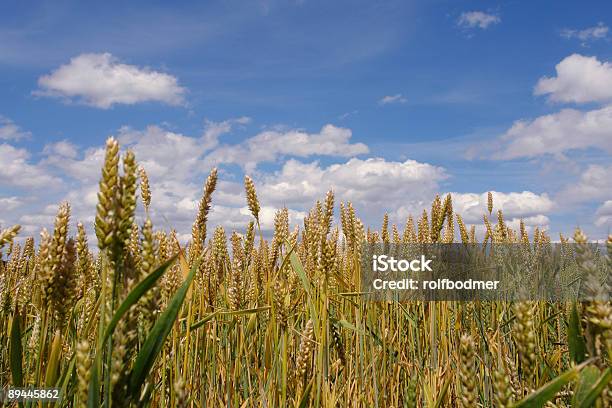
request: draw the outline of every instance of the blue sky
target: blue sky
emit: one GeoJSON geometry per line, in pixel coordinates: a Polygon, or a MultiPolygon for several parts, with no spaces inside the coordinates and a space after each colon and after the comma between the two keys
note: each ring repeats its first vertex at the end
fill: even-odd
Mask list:
{"type": "Polygon", "coordinates": [[[286,2],[143,2],[87,4],[80,2],[3,2],[0,6],[0,163],[1,225],[21,223],[31,235],[51,221],[58,201],[71,199],[75,219],[92,220],[101,148],[109,134],[132,147],[153,179],[155,218],[159,227],[173,225],[186,234],[203,180],[212,166],[219,165],[223,181],[212,220],[237,229],[247,218],[239,184],[245,172],[254,175],[271,220],[274,208],[287,204],[296,220],[330,187],[337,191],[339,200],[352,200],[367,224],[377,224],[386,210],[398,224],[432,199],[434,192],[457,192],[456,204],[471,224],[480,224],[485,191],[496,191],[497,202],[511,220],[526,219],[529,225],[543,224],[551,233],[570,232],[579,224],[594,238],[606,237],[612,222],[611,148],[612,144],[612,33],[607,32],[612,9],[610,2],[473,2],[451,1],[395,2],[315,2],[309,0],[286,2]]]}

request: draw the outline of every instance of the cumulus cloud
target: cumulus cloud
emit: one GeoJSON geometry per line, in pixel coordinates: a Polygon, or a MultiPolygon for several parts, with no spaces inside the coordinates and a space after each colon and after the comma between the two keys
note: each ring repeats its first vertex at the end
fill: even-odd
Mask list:
{"type": "Polygon", "coordinates": [[[50,74],[40,77],[38,81],[40,89],[34,93],[40,95],[64,98],[68,100],[74,100],[98,108],[107,109],[116,104],[125,104],[130,105],[143,102],[160,102],[172,105],[180,105],[184,103],[184,96],[187,90],[180,86],[176,77],[166,73],[155,71],[145,67],[139,67],[122,63],[115,57],[108,53],[100,54],[81,54],[71,59],[69,63],[61,66],[50,74]]]}
{"type": "Polygon", "coordinates": [[[0,197],[0,206],[3,210],[8,211],[18,208],[22,203],[22,201],[19,197],[15,196],[12,196],[8,197],[0,197]]]}
{"type": "MultiPolygon", "coordinates": [[[[528,191],[504,193],[493,191],[494,213],[501,209],[503,213],[508,219],[528,219],[536,225],[541,225],[542,222],[547,223],[548,219],[542,218],[554,208],[554,204],[547,194],[539,194],[528,191]]],[[[482,222],[483,214],[488,213],[487,205],[488,201],[486,192],[484,193],[451,193],[453,200],[453,207],[464,219],[467,223],[477,223],[482,222]]]]}
{"type": "Polygon", "coordinates": [[[318,162],[304,163],[294,160],[287,161],[280,171],[262,178],[260,186],[261,196],[276,204],[301,205],[310,205],[315,200],[322,197],[330,189],[334,190],[339,200],[351,201],[358,206],[372,209],[377,208],[377,213],[383,208],[390,210],[407,202],[430,199],[438,188],[438,183],[448,176],[443,168],[411,160],[402,162],[390,161],[380,158],[359,159],[353,158],[344,163],[333,164],[326,167],[321,166],[318,162]]]}
{"type": "Polygon", "coordinates": [[[556,77],[544,77],[539,80],[533,92],[537,95],[548,95],[548,99],[553,102],[572,102],[577,103],[600,102],[605,102],[612,101],[612,65],[608,62],[601,62],[595,57],[589,57],[578,54],[573,54],[563,59],[560,63],[556,65],[556,77]]]}
{"type": "Polygon", "coordinates": [[[233,163],[241,165],[246,171],[251,172],[255,169],[258,163],[275,161],[281,157],[306,157],[318,155],[323,156],[349,157],[369,152],[368,147],[362,143],[350,143],[352,133],[350,129],[338,127],[328,124],[323,127],[319,133],[309,133],[299,130],[280,131],[276,130],[267,130],[252,137],[237,145],[221,145],[205,158],[206,166],[216,165],[222,163],[233,163]]]}
{"type": "Polygon", "coordinates": [[[468,151],[468,156],[478,152],[482,153],[488,149],[493,151],[482,155],[492,159],[505,160],[527,157],[532,157],[549,154],[556,155],[575,149],[598,148],[612,153],[611,135],[610,131],[612,127],[612,105],[601,108],[585,112],[573,109],[564,109],[559,112],[542,116],[532,120],[519,120],[495,142],[495,146],[477,146],[468,151]]]}
{"type": "Polygon", "coordinates": [[[597,218],[595,224],[600,227],[607,226],[612,227],[612,200],[607,200],[597,209],[596,214],[597,218]]]}
{"type": "Polygon", "coordinates": [[[407,100],[403,95],[398,93],[399,94],[391,95],[387,95],[380,99],[378,103],[381,105],[394,104],[398,104],[405,103],[408,101],[407,100]]]}
{"type": "Polygon", "coordinates": [[[561,30],[561,36],[568,39],[576,38],[584,42],[591,40],[594,40],[606,38],[608,33],[609,29],[603,22],[599,22],[596,26],[586,28],[581,30],[575,29],[565,29],[561,30]]]}
{"type": "Polygon", "coordinates": [[[78,147],[66,139],[58,142],[48,144],[43,148],[43,153],[49,156],[56,157],[59,159],[67,158],[72,159],[76,158],[78,154],[78,147]]]}
{"type": "Polygon", "coordinates": [[[460,27],[469,28],[476,28],[485,29],[492,25],[497,24],[501,22],[501,18],[496,15],[490,14],[480,11],[471,11],[469,12],[463,12],[460,16],[457,23],[460,27]]]}
{"type": "Polygon", "coordinates": [[[30,137],[31,136],[30,132],[27,132],[23,130],[10,119],[0,115],[0,140],[18,140],[30,137]]]}
{"type": "Polygon", "coordinates": [[[0,144],[0,181],[5,186],[10,186],[24,188],[43,188],[56,187],[61,183],[61,179],[48,174],[44,167],[37,163],[30,163],[30,154],[27,150],[18,148],[8,144],[0,144]]]}
{"type": "Polygon", "coordinates": [[[576,203],[585,202],[612,197],[612,179],[609,174],[612,174],[612,165],[605,166],[601,165],[590,165],[582,173],[578,181],[569,185],[558,194],[565,202],[572,203],[576,203]]]}
{"type": "MultiPolygon", "coordinates": [[[[223,136],[238,127],[242,128],[250,122],[250,118],[240,117],[220,122],[206,121],[201,135],[191,136],[172,131],[160,126],[149,126],[143,129],[121,127],[115,136],[120,142],[123,149],[129,148],[135,152],[138,161],[146,170],[150,178],[152,193],[152,214],[155,225],[165,229],[176,228],[179,233],[188,236],[202,191],[202,185],[211,168],[220,164],[220,177],[210,216],[211,227],[218,224],[231,228],[244,228],[250,216],[246,204],[242,183],[234,181],[235,169],[228,169],[223,165],[233,163],[251,169],[261,162],[293,157],[353,156],[368,151],[365,145],[358,143],[350,143],[351,130],[325,125],[319,133],[309,133],[298,130],[282,129],[263,131],[236,144],[220,144],[223,136]],[[221,161],[210,160],[219,154],[225,158],[221,161]]],[[[91,227],[97,201],[98,183],[104,156],[104,146],[95,146],[83,150],[67,141],[47,144],[42,153],[44,158],[35,166],[46,174],[61,174],[65,188],[59,193],[48,196],[46,201],[55,203],[65,200],[71,201],[74,220],[79,220],[91,227]]],[[[257,171],[255,176],[262,201],[262,229],[273,228],[274,209],[290,205],[287,200],[266,197],[267,181],[280,182],[268,173],[257,171]]],[[[13,214],[27,215],[20,222],[31,229],[35,229],[38,221],[52,220],[53,212],[47,209],[48,213],[33,208],[43,202],[34,203],[28,208],[14,209],[13,214]]],[[[326,192],[321,186],[320,195],[310,194],[307,201],[291,203],[290,214],[297,223],[303,218],[303,210],[326,192]]]]}

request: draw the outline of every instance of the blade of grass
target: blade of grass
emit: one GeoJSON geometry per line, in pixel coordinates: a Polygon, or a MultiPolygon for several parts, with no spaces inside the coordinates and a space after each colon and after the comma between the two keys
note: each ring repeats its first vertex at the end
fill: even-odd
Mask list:
{"type": "Polygon", "coordinates": [[[577,385],[574,391],[574,395],[572,399],[572,407],[576,407],[580,406],[593,386],[597,381],[600,375],[600,370],[595,366],[589,366],[584,369],[580,374],[580,376],[577,382],[577,385]]]}
{"type": "Polygon", "coordinates": [[[126,297],[115,313],[111,321],[105,331],[102,342],[104,344],[114,330],[119,321],[128,310],[149,290],[172,264],[175,260],[177,256],[174,256],[164,263],[146,277],[139,283],[134,288],[126,297]]]}
{"type": "Polygon", "coordinates": [[[11,375],[14,387],[23,387],[23,370],[22,366],[23,356],[20,318],[18,310],[16,307],[11,326],[10,345],[10,359],[11,375]]]}
{"type": "Polygon", "coordinates": [[[134,400],[138,399],[142,385],[145,381],[147,376],[153,365],[167,337],[170,332],[179,313],[193,279],[200,263],[200,258],[193,265],[185,281],[170,301],[166,310],[162,313],[150,332],[137,357],[130,375],[129,393],[134,400]]]}
{"type": "Polygon", "coordinates": [[[595,401],[601,394],[605,388],[612,380],[612,368],[608,367],[604,372],[599,378],[595,384],[591,387],[589,391],[581,402],[578,408],[588,408],[592,406],[595,402],[595,401]]]}
{"type": "Polygon", "coordinates": [[[574,363],[578,364],[584,361],[586,353],[586,345],[585,340],[582,334],[580,318],[577,308],[577,304],[574,302],[572,306],[568,328],[568,345],[571,359],[574,363]]]}
{"type": "Polygon", "coordinates": [[[520,408],[524,407],[528,408],[535,407],[540,407],[553,398],[563,387],[576,378],[583,368],[584,368],[588,365],[590,360],[568,370],[529,395],[514,405],[513,408],[520,408]]]}

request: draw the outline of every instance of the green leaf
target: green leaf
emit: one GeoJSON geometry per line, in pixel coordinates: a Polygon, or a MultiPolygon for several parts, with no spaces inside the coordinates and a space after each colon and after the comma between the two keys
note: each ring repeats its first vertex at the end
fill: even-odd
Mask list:
{"type": "Polygon", "coordinates": [[[612,381],[612,368],[608,367],[604,372],[588,391],[588,393],[586,393],[584,398],[578,408],[588,408],[592,406],[608,384],[612,381]]]}
{"type": "Polygon", "coordinates": [[[572,401],[572,407],[577,407],[581,405],[592,386],[596,383],[600,375],[600,370],[595,366],[588,366],[581,372],[579,377],[578,382],[574,391],[574,395],[572,401]]]}
{"type": "Polygon", "coordinates": [[[176,255],[175,255],[161,265],[154,271],[145,277],[142,281],[138,283],[126,297],[115,313],[111,321],[105,331],[102,342],[104,344],[113,331],[120,320],[123,316],[149,289],[153,287],[156,282],[172,264],[176,260],[176,255]]]}
{"type": "Polygon", "coordinates": [[[575,378],[586,365],[587,365],[588,361],[578,366],[573,367],[554,379],[550,381],[540,388],[533,392],[513,406],[515,408],[523,407],[530,408],[542,407],[545,403],[549,401],[566,385],[575,378]]]}
{"type": "Polygon", "coordinates": [[[577,304],[573,302],[568,329],[568,345],[571,359],[574,363],[579,364],[585,360],[586,352],[586,346],[584,338],[582,334],[581,325],[580,321],[581,321],[577,308],[577,304]]]}
{"type": "Polygon", "coordinates": [[[199,265],[201,259],[198,259],[192,267],[185,281],[170,301],[167,308],[161,315],[151,330],[136,359],[132,370],[130,376],[129,392],[134,400],[138,399],[142,385],[145,381],[166,339],[172,328],[181,308],[199,265]]]}
{"type": "MultiPolygon", "coordinates": [[[[14,387],[23,387],[23,357],[21,325],[21,319],[19,315],[18,309],[16,306],[11,326],[10,341],[10,347],[9,351],[10,355],[10,363],[11,375],[14,387]]],[[[23,403],[19,401],[19,407],[23,407],[23,403]]]]}
{"type": "Polygon", "coordinates": [[[311,283],[299,258],[293,249],[288,255],[292,266],[294,270],[297,274],[300,279],[306,295],[310,311],[311,318],[313,321],[315,332],[319,332],[319,317],[311,295],[311,283]]]}
{"type": "Polygon", "coordinates": [[[88,396],[87,405],[88,408],[99,408],[100,406],[99,371],[101,367],[101,362],[100,358],[101,352],[97,352],[91,371],[91,376],[89,384],[88,396]]]}
{"type": "Polygon", "coordinates": [[[216,317],[222,315],[230,315],[237,316],[249,314],[253,314],[258,313],[262,311],[266,311],[270,309],[270,306],[263,306],[261,307],[248,309],[244,309],[232,311],[217,311],[210,314],[205,317],[199,321],[191,325],[189,328],[190,331],[193,331],[201,327],[216,317]]]}
{"type": "Polygon", "coordinates": [[[70,382],[74,377],[76,358],[74,355],[71,359],[67,370],[64,372],[62,381],[61,382],[62,386],[60,390],[60,397],[61,401],[69,400],[74,395],[70,395],[67,391],[70,382]]]}
{"type": "MultiPolygon", "coordinates": [[[[87,404],[88,408],[98,408],[100,404],[99,373],[102,367],[101,359],[103,355],[103,348],[106,344],[108,339],[112,334],[118,323],[123,316],[148,290],[152,288],[157,281],[165,272],[176,259],[176,254],[157,268],[136,285],[119,307],[105,330],[101,341],[99,341],[99,349],[97,350],[91,372],[91,379],[89,384],[88,399],[87,404]]],[[[102,299],[100,296],[96,305],[96,309],[98,308],[102,299]]],[[[92,318],[91,322],[95,321],[92,318]]]]}
{"type": "Polygon", "coordinates": [[[337,323],[348,329],[356,332],[364,336],[365,336],[369,335],[362,330],[358,329],[352,324],[344,319],[340,319],[342,320],[337,320],[337,323]]]}
{"type": "Polygon", "coordinates": [[[218,312],[213,312],[205,317],[199,321],[190,326],[190,331],[193,331],[201,327],[213,319],[218,315],[218,312]]]}
{"type": "Polygon", "coordinates": [[[301,408],[305,408],[308,407],[309,400],[310,398],[310,393],[313,385],[314,377],[308,384],[305,389],[300,400],[299,406],[297,407],[301,408]]]}
{"type": "Polygon", "coordinates": [[[10,345],[10,362],[11,374],[14,387],[23,387],[23,372],[22,367],[23,353],[22,346],[20,316],[16,307],[11,326],[10,345]]]}

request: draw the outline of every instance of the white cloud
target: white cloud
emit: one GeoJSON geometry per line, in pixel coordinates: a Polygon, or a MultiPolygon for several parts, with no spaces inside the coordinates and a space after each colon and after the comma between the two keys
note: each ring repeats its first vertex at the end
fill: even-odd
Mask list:
{"type": "Polygon", "coordinates": [[[541,231],[550,231],[550,219],[546,216],[541,214],[534,216],[517,218],[507,219],[505,221],[506,225],[511,228],[516,232],[520,231],[520,222],[523,221],[527,234],[531,234],[536,227],[541,231]]]}
{"type": "Polygon", "coordinates": [[[394,104],[401,103],[405,103],[408,101],[407,100],[403,95],[398,93],[399,94],[391,95],[387,95],[380,99],[378,103],[381,105],[394,104]]]}
{"type": "MultiPolygon", "coordinates": [[[[351,136],[350,130],[327,125],[319,133],[311,134],[295,130],[285,130],[264,131],[235,145],[219,145],[220,138],[237,126],[243,126],[249,123],[250,119],[243,117],[220,122],[206,121],[202,135],[191,137],[156,126],[150,126],[142,130],[125,127],[118,130],[117,137],[123,149],[129,148],[133,150],[139,163],[145,168],[149,176],[152,190],[152,213],[154,222],[158,227],[167,229],[175,227],[181,234],[188,234],[197,210],[197,203],[202,192],[202,184],[213,165],[235,163],[252,168],[261,161],[274,160],[281,156],[303,157],[333,155],[342,156],[368,152],[365,145],[348,143],[351,136]],[[204,158],[216,157],[223,153],[225,159],[218,163],[204,158]]],[[[95,211],[97,186],[104,155],[103,146],[93,147],[83,151],[68,143],[59,142],[46,146],[43,153],[46,157],[42,162],[46,166],[62,174],[64,178],[69,179],[71,188],[63,197],[54,197],[53,202],[65,199],[73,204],[73,218],[91,225],[95,211]]],[[[233,174],[221,168],[219,181],[210,218],[212,227],[217,223],[230,228],[244,227],[249,219],[242,183],[233,181],[233,174]]],[[[274,208],[283,207],[283,201],[265,197],[265,184],[262,180],[261,189],[258,181],[258,191],[262,199],[262,225],[264,229],[272,227],[274,208]]],[[[315,195],[310,199],[294,204],[290,211],[298,221],[303,217],[302,210],[313,203],[315,195]]],[[[321,189],[323,195],[326,190],[321,189]]]]}
{"type": "Polygon", "coordinates": [[[537,95],[548,95],[549,100],[553,102],[573,102],[577,103],[600,102],[612,101],[612,65],[608,62],[601,62],[595,57],[589,57],[578,54],[574,54],[565,58],[555,67],[557,75],[556,77],[544,77],[539,80],[533,92],[537,95]]]}
{"type": "Polygon", "coordinates": [[[11,120],[1,115],[0,116],[0,140],[18,140],[30,137],[32,133],[24,131],[11,120]]]}
{"type": "Polygon", "coordinates": [[[592,200],[605,199],[612,197],[612,179],[610,176],[612,173],[612,165],[605,166],[599,165],[589,165],[585,171],[581,174],[580,178],[576,183],[572,183],[559,193],[564,202],[571,203],[587,202],[592,200]]]}
{"type": "Polygon", "coordinates": [[[581,30],[573,29],[563,29],[561,32],[561,36],[569,39],[576,38],[584,42],[591,40],[601,39],[606,38],[608,33],[609,29],[603,22],[599,22],[596,26],[586,28],[581,30]]]}
{"type": "Polygon", "coordinates": [[[607,106],[602,108],[585,112],[573,109],[564,109],[559,112],[542,116],[530,121],[526,120],[519,120],[495,142],[494,147],[488,146],[480,146],[473,148],[471,153],[478,151],[482,152],[488,148],[494,150],[485,156],[489,158],[506,160],[524,157],[532,157],[549,154],[556,155],[574,149],[585,149],[595,147],[612,153],[612,106],[607,106]]]}
{"type": "Polygon", "coordinates": [[[595,224],[600,227],[606,226],[612,227],[612,200],[607,200],[597,209],[596,214],[597,218],[595,224]]]}
{"type": "Polygon", "coordinates": [[[22,201],[19,197],[15,196],[10,196],[12,197],[0,197],[0,206],[4,211],[8,211],[13,210],[19,207],[22,203],[22,201]]]}
{"type": "Polygon", "coordinates": [[[78,150],[77,146],[67,140],[63,140],[58,142],[48,144],[43,148],[43,153],[49,156],[53,156],[61,160],[66,158],[73,159],[78,156],[78,150]]]}
{"type": "Polygon", "coordinates": [[[44,188],[56,187],[62,183],[60,179],[49,174],[41,165],[29,163],[30,155],[28,151],[24,149],[20,149],[8,144],[0,144],[0,180],[4,186],[10,186],[26,188],[44,188]]]}
{"type": "Polygon", "coordinates": [[[297,157],[322,156],[349,157],[369,152],[368,147],[361,143],[350,144],[352,133],[350,129],[338,127],[329,124],[322,127],[321,132],[312,134],[299,130],[280,131],[270,130],[262,132],[237,145],[222,145],[210,153],[206,158],[205,162],[208,167],[222,163],[235,163],[240,165],[248,172],[254,171],[258,163],[265,162],[274,162],[280,157],[297,157]]]}
{"type": "MultiPolygon", "coordinates": [[[[492,191],[494,204],[493,217],[496,217],[497,210],[502,210],[503,214],[508,220],[523,218],[536,225],[540,225],[549,221],[546,219],[542,218],[554,208],[554,204],[547,194],[537,194],[529,191],[505,193],[492,191]]],[[[487,192],[478,194],[476,193],[451,193],[453,200],[453,209],[462,216],[467,223],[482,223],[483,215],[488,214],[487,203],[488,203],[487,192]]]]}
{"type": "Polygon", "coordinates": [[[334,190],[337,201],[352,201],[366,221],[373,222],[386,211],[393,211],[400,207],[420,207],[423,203],[432,199],[439,186],[439,182],[447,178],[445,169],[425,163],[409,160],[402,162],[388,161],[381,158],[360,159],[352,158],[346,162],[322,167],[318,162],[302,163],[296,160],[288,160],[280,171],[257,180],[258,192],[266,204],[277,206],[287,205],[291,208],[304,209],[312,205],[315,200],[323,198],[327,190],[334,190]]]}
{"type": "Polygon", "coordinates": [[[40,77],[38,81],[40,89],[36,94],[40,95],[65,98],[69,100],[75,99],[80,102],[99,108],[107,109],[116,104],[134,104],[142,102],[160,102],[172,105],[179,105],[184,103],[185,88],[180,86],[176,77],[165,73],[122,63],[108,52],[101,54],[82,54],[71,59],[69,63],[61,66],[50,74],[40,77]]]}
{"type": "Polygon", "coordinates": [[[498,16],[480,11],[472,11],[468,12],[463,12],[460,16],[458,20],[458,25],[465,28],[473,28],[477,27],[483,29],[485,29],[492,25],[497,24],[501,22],[501,18],[498,16]]]}

